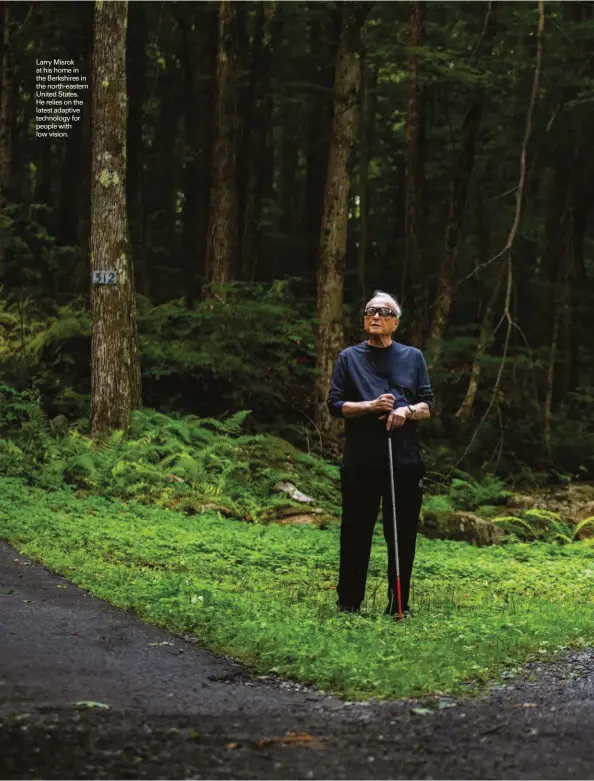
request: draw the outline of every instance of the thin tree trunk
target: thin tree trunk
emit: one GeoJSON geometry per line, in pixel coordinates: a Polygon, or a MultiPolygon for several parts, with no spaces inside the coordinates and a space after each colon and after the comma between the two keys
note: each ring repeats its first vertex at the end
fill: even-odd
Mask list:
{"type": "Polygon", "coordinates": [[[413,319],[411,333],[411,343],[419,348],[423,342],[426,326],[427,291],[424,278],[421,247],[422,219],[423,210],[425,129],[424,108],[424,87],[418,50],[423,41],[423,25],[425,13],[425,2],[415,0],[409,4],[409,45],[408,68],[409,77],[406,134],[405,163],[405,254],[400,295],[404,298],[407,276],[412,282],[412,305],[413,319]]]}
{"type": "Polygon", "coordinates": [[[299,127],[300,113],[300,107],[292,104],[286,104],[281,113],[281,128],[279,148],[279,167],[280,231],[289,237],[293,236],[299,219],[298,208],[298,189],[297,174],[299,154],[299,146],[300,136],[296,131],[299,127]]]}
{"type": "Polygon", "coordinates": [[[441,262],[428,350],[428,362],[434,366],[439,362],[446,322],[451,306],[460,232],[465,211],[467,191],[474,164],[475,146],[478,134],[482,112],[482,101],[474,104],[467,113],[463,122],[460,135],[460,148],[452,182],[445,236],[444,252],[441,262]]]}
{"type": "MultiPolygon", "coordinates": [[[[75,274],[74,286],[75,294],[86,294],[88,290],[88,282],[91,268],[90,257],[91,190],[92,152],[91,124],[92,118],[92,100],[85,100],[81,111],[80,163],[79,176],[77,188],[80,205],[77,216],[76,232],[77,242],[82,251],[83,261],[75,274]]],[[[88,80],[88,92],[89,98],[93,93],[93,83],[92,60],[94,4],[90,2],[86,8],[84,31],[83,54],[82,62],[84,73],[88,80]]]]}
{"type": "MultiPolygon", "coordinates": [[[[428,347],[428,362],[434,366],[439,362],[446,322],[450,312],[457,261],[460,234],[466,206],[466,198],[475,158],[475,148],[482,116],[484,95],[481,89],[464,118],[460,132],[460,146],[452,180],[448,214],[445,233],[444,251],[441,262],[438,283],[434,305],[430,337],[428,347]]],[[[479,46],[487,45],[490,52],[496,29],[496,3],[490,2],[485,4],[485,15],[484,30],[479,46]]]]}
{"type": "Polygon", "coordinates": [[[0,209],[5,208],[10,200],[12,149],[12,127],[14,107],[13,98],[13,55],[10,38],[12,21],[11,16],[10,3],[5,0],[1,0],[0,5],[0,40],[1,48],[0,59],[1,63],[0,84],[0,209]]]}
{"type": "Polygon", "coordinates": [[[127,65],[129,77],[129,103],[127,145],[127,199],[131,246],[137,290],[149,298],[150,292],[146,253],[146,220],[144,200],[144,182],[143,171],[145,152],[143,132],[144,116],[144,108],[146,97],[146,74],[148,65],[145,52],[147,40],[147,6],[139,1],[129,5],[129,18],[127,44],[127,65]]]}
{"type": "Polygon", "coordinates": [[[305,219],[307,246],[308,269],[312,275],[316,272],[319,263],[320,235],[324,205],[324,197],[329,158],[330,139],[332,127],[332,93],[336,69],[329,63],[335,63],[340,32],[340,13],[333,8],[325,8],[322,22],[314,10],[320,3],[309,3],[311,17],[309,26],[311,74],[311,82],[317,88],[311,100],[308,120],[307,137],[305,202],[305,219]]]}
{"type": "Polygon", "coordinates": [[[545,442],[550,455],[551,445],[551,420],[555,379],[555,369],[557,358],[559,335],[561,319],[561,303],[557,300],[554,312],[552,334],[550,347],[549,362],[547,373],[547,386],[544,409],[545,435],[545,442]]]}
{"type": "Polygon", "coordinates": [[[94,438],[101,438],[114,429],[125,429],[129,425],[131,411],[140,406],[141,396],[140,362],[137,341],[133,267],[130,256],[125,194],[127,101],[125,55],[126,50],[127,2],[110,3],[96,2],[94,7],[92,120],[93,134],[91,210],[91,266],[93,271],[115,271],[117,284],[91,284],[92,333],[91,364],[91,431],[94,438]]]}
{"type": "Polygon", "coordinates": [[[218,5],[207,3],[196,4],[184,3],[178,4],[177,13],[183,39],[182,58],[186,99],[184,110],[185,152],[184,200],[182,223],[182,247],[185,260],[187,285],[186,304],[190,309],[205,280],[206,255],[211,175],[211,160],[213,137],[212,123],[202,119],[213,116],[214,108],[217,58],[218,5]]]}
{"type": "Polygon", "coordinates": [[[503,312],[501,322],[505,321],[507,325],[503,348],[502,356],[489,403],[475,429],[465,450],[454,466],[452,471],[465,459],[476,441],[480,429],[498,400],[501,382],[506,362],[509,346],[513,320],[510,308],[513,286],[513,264],[512,251],[521,221],[524,192],[526,184],[528,147],[532,131],[533,116],[539,92],[542,65],[543,35],[545,18],[544,7],[544,0],[538,0],[537,6],[538,18],[536,38],[537,42],[536,58],[531,92],[526,116],[526,120],[520,153],[520,171],[518,183],[515,194],[515,209],[514,218],[504,247],[497,257],[501,259],[502,273],[506,281],[503,312]]]}
{"type": "Polygon", "coordinates": [[[470,421],[478,389],[482,368],[482,361],[486,353],[488,345],[493,336],[493,324],[495,308],[500,295],[504,278],[504,268],[502,265],[498,271],[496,281],[492,288],[483,316],[479,338],[472,365],[466,396],[455,415],[464,426],[470,421]]]}
{"type": "Polygon", "coordinates": [[[566,264],[570,250],[569,243],[569,230],[570,226],[569,213],[572,188],[570,183],[571,175],[571,168],[565,160],[560,160],[554,169],[552,178],[548,188],[549,193],[545,226],[545,248],[543,254],[543,264],[547,273],[552,292],[544,316],[548,313],[553,315],[550,336],[550,344],[544,409],[545,441],[550,452],[551,416],[555,402],[557,370],[557,363],[561,334],[566,291],[566,264]]]}
{"type": "Polygon", "coordinates": [[[244,134],[245,163],[244,170],[245,174],[244,191],[240,256],[241,260],[241,278],[247,282],[255,279],[261,248],[261,236],[260,223],[264,183],[264,164],[267,141],[267,128],[271,115],[270,81],[272,61],[273,41],[273,28],[276,11],[276,1],[261,2],[258,7],[254,37],[249,96],[249,105],[244,134]]]}
{"type": "Polygon", "coordinates": [[[364,2],[345,2],[341,5],[342,25],[337,57],[334,96],[334,114],[324,201],[320,247],[320,260],[317,277],[317,313],[319,325],[317,344],[316,420],[322,432],[330,434],[335,428],[335,423],[328,413],[326,399],[335,360],[343,342],[342,305],[343,301],[343,277],[347,237],[351,155],[357,138],[360,102],[359,95],[361,80],[360,60],[362,47],[361,32],[370,7],[364,2]]]}
{"type": "Polygon", "coordinates": [[[368,132],[368,123],[369,105],[367,83],[367,69],[365,51],[363,47],[360,60],[361,68],[360,148],[359,177],[359,243],[357,249],[357,266],[356,270],[357,278],[358,296],[363,308],[367,297],[366,284],[366,266],[368,242],[369,207],[369,162],[370,154],[368,132]]]}
{"type": "Polygon", "coordinates": [[[237,163],[238,121],[237,116],[239,72],[238,62],[239,48],[238,11],[236,2],[221,0],[219,16],[219,39],[217,57],[217,93],[214,117],[215,131],[213,154],[212,181],[206,262],[206,282],[214,286],[223,285],[230,282],[236,261],[238,239],[237,230],[237,163]]]}

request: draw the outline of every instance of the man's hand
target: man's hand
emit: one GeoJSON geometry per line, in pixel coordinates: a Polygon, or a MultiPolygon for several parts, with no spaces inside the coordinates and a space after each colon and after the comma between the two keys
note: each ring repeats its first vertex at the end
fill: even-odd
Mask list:
{"type": "Polygon", "coordinates": [[[392,411],[395,400],[395,396],[390,393],[386,393],[381,395],[376,399],[370,403],[369,407],[369,411],[374,413],[377,412],[388,412],[392,411]]]}
{"type": "Polygon", "coordinates": [[[393,410],[387,415],[381,416],[379,420],[386,420],[386,429],[389,431],[395,428],[399,428],[404,425],[407,419],[411,417],[411,413],[409,407],[405,406],[393,410]]]}

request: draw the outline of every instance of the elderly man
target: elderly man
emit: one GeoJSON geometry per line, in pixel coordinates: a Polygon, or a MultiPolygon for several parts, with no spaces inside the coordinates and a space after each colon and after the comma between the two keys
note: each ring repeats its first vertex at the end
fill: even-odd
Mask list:
{"type": "Polygon", "coordinates": [[[381,500],[384,535],[388,550],[388,613],[396,616],[398,609],[394,588],[396,577],[388,444],[388,435],[392,440],[402,605],[405,615],[409,614],[409,594],[419,516],[422,501],[424,468],[416,436],[416,422],[430,417],[433,396],[423,355],[418,349],[395,342],[392,338],[399,325],[401,308],[393,297],[377,290],[365,308],[363,325],[367,335],[366,340],[341,352],[336,363],[327,402],[331,416],[344,417],[346,439],[341,470],[342,514],[339,579],[337,588],[339,609],[348,612],[358,612],[364,597],[373,533],[381,500]]]}

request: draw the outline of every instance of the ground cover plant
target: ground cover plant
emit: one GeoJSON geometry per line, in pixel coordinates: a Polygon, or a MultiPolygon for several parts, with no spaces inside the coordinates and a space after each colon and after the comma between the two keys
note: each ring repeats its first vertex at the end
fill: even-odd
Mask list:
{"type": "Polygon", "coordinates": [[[189,516],[183,511],[95,495],[78,495],[70,489],[45,490],[25,484],[23,478],[0,478],[0,537],[97,596],[176,632],[193,632],[208,647],[229,653],[263,671],[274,671],[350,698],[393,697],[478,690],[487,681],[515,674],[522,662],[534,658],[545,659],[564,648],[582,646],[594,640],[594,546],[588,541],[570,545],[514,543],[506,546],[477,549],[463,543],[420,538],[413,597],[418,615],[400,625],[383,615],[385,552],[379,529],[374,542],[367,599],[361,616],[336,613],[334,590],[338,551],[338,527],[322,529],[247,523],[210,510],[189,516]]]}

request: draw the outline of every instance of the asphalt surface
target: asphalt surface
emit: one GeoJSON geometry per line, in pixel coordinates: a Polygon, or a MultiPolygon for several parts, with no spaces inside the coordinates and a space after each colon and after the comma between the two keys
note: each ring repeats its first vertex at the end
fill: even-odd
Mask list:
{"type": "Polygon", "coordinates": [[[255,678],[242,666],[200,648],[195,638],[181,638],[154,627],[91,596],[0,542],[0,779],[59,778],[360,779],[425,778],[590,779],[594,775],[594,651],[573,654],[555,664],[532,666],[529,672],[536,680],[515,681],[479,699],[349,703],[270,676],[255,678]]]}

